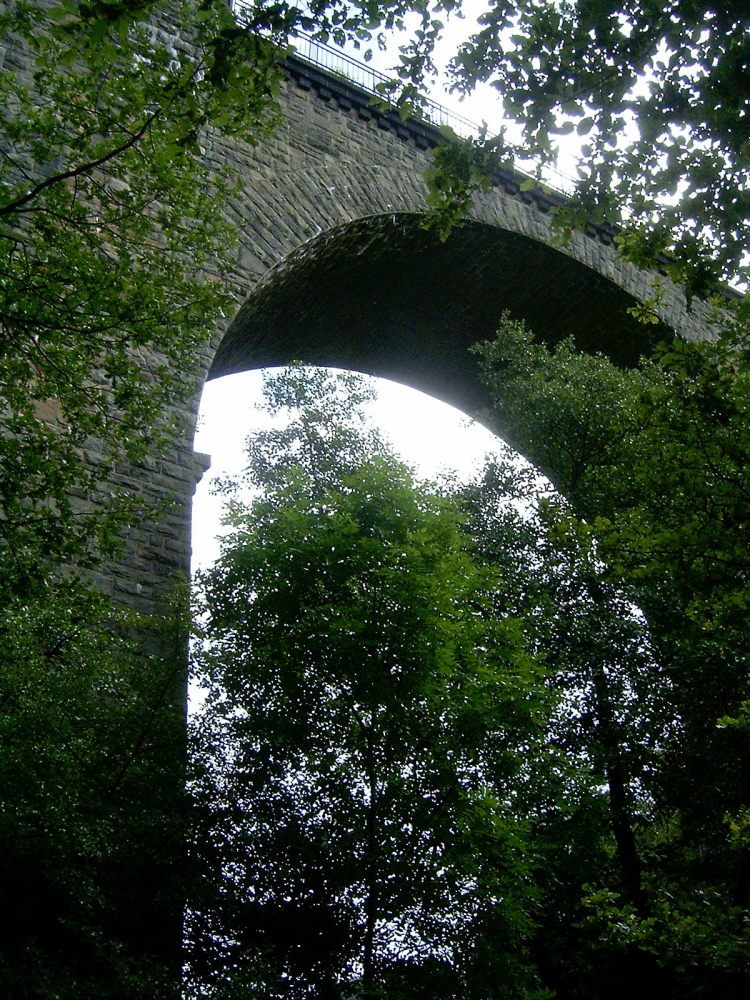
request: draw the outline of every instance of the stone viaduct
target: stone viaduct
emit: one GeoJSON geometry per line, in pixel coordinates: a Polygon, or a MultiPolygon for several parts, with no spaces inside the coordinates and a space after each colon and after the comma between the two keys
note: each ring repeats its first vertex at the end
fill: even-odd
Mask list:
{"type": "MultiPolygon", "coordinates": [[[[642,272],[618,258],[611,228],[592,226],[563,246],[554,242],[550,213],[561,195],[521,190],[522,176],[499,170],[492,190],[477,197],[467,222],[444,242],[419,224],[426,191],[423,177],[441,133],[426,121],[403,122],[394,114],[374,110],[369,94],[341,77],[295,57],[286,61],[287,77],[282,93],[283,121],[273,137],[253,147],[215,135],[208,142],[206,155],[215,162],[228,160],[240,170],[243,191],[227,210],[240,239],[232,285],[236,312],[217,326],[215,340],[195,362],[198,380],[297,360],[354,369],[401,381],[471,412],[485,402],[467,348],[491,334],[505,309],[547,339],[573,335],[584,348],[603,351],[624,364],[635,360],[646,345],[644,329],[626,311],[649,294],[654,275],[642,272]]],[[[124,560],[99,582],[118,599],[150,611],[189,564],[191,498],[209,457],[192,453],[197,398],[185,407],[186,435],[172,450],[135,469],[123,470],[117,483],[153,499],[176,501],[163,523],[130,530],[124,560]]],[[[671,329],[687,337],[701,337],[702,319],[686,310],[683,294],[667,284],[659,326],[650,331],[659,338],[671,329]]]]}
{"type": "MultiPolygon", "coordinates": [[[[420,225],[426,191],[423,173],[431,166],[431,149],[441,140],[439,129],[425,121],[402,122],[395,114],[374,110],[369,93],[307,61],[289,57],[281,99],[283,118],[275,136],[252,147],[216,134],[205,140],[209,163],[230,163],[238,169],[243,188],[226,210],[239,238],[238,254],[229,282],[234,299],[233,314],[217,322],[216,334],[184,376],[201,387],[207,378],[296,360],[359,370],[401,381],[471,412],[486,403],[469,354],[470,345],[493,334],[502,311],[524,320],[539,336],[553,340],[572,334],[583,348],[604,351],[623,364],[633,362],[645,347],[645,334],[627,310],[649,295],[654,275],[638,271],[618,258],[610,228],[592,226],[562,247],[552,239],[551,211],[562,196],[522,190],[522,176],[499,169],[492,189],[477,198],[466,222],[444,242],[420,225]]],[[[179,576],[189,573],[191,496],[210,459],[193,451],[198,393],[183,404],[184,433],[171,447],[139,465],[120,467],[104,487],[103,498],[116,486],[166,507],[162,519],[128,528],[122,558],[98,572],[96,583],[119,603],[144,612],[159,611],[179,576]]],[[[167,917],[149,895],[137,909],[136,947],[177,955],[182,913],[171,900],[167,917]],[[156,938],[143,945],[141,924],[156,938]]],[[[701,317],[688,312],[679,289],[665,286],[660,325],[649,329],[657,337],[673,329],[689,339],[706,335],[701,317]]],[[[184,685],[175,697],[183,709],[184,685]]],[[[123,920],[136,919],[127,908],[123,920]]]]}

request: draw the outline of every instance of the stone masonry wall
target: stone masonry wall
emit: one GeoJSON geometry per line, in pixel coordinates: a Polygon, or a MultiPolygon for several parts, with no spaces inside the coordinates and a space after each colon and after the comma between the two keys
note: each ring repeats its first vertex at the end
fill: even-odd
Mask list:
{"type": "MultiPolygon", "coordinates": [[[[400,121],[396,115],[374,111],[367,94],[298,60],[289,59],[281,100],[283,118],[275,135],[253,146],[212,133],[204,139],[209,163],[231,163],[241,174],[241,192],[225,209],[238,234],[238,255],[229,282],[235,305],[234,315],[217,319],[215,338],[196,358],[193,375],[200,386],[208,375],[299,357],[302,332],[321,344],[327,322],[336,330],[319,357],[383,374],[408,375],[410,365],[423,366],[414,383],[438,391],[442,371],[451,370],[454,381],[443,394],[476,401],[476,385],[462,394],[462,373],[450,345],[482,335],[468,291],[461,301],[449,299],[443,313],[461,317],[441,332],[420,322],[455,263],[463,286],[478,300],[487,293],[481,312],[484,325],[506,306],[522,315],[534,305],[536,322],[561,332],[560,293],[571,297],[573,315],[586,303],[606,317],[617,303],[640,301],[649,295],[654,277],[623,262],[615,252],[611,229],[593,226],[561,247],[554,243],[549,216],[559,195],[520,191],[522,178],[507,170],[498,171],[494,189],[476,198],[469,227],[442,247],[426,235],[420,244],[418,220],[427,193],[423,173],[431,164],[430,150],[439,140],[439,133],[427,123],[400,121]],[[377,312],[376,294],[359,295],[360,331],[348,347],[347,302],[369,270],[385,282],[408,257],[417,281],[430,277],[440,288],[403,289],[402,298],[412,299],[404,328],[424,342],[418,350],[405,339],[392,339],[387,354],[370,353],[384,315],[377,312]],[[311,297],[324,276],[330,295],[311,310],[304,300],[311,297]],[[350,285],[336,286],[337,275],[347,272],[350,285]],[[543,311],[553,285],[559,296],[543,311]],[[513,279],[495,274],[501,265],[513,279]]],[[[192,446],[198,395],[184,403],[185,436],[169,450],[138,466],[118,470],[112,485],[134,490],[149,500],[169,503],[169,511],[159,522],[130,529],[121,562],[100,575],[99,585],[125,604],[144,610],[156,609],[178,575],[188,573],[190,553],[190,510],[194,488],[210,459],[193,453],[192,446]]],[[[668,287],[660,310],[663,323],[688,338],[705,336],[705,315],[688,312],[679,289],[668,287]]],[[[390,289],[389,315],[394,314],[401,291],[390,289]]],[[[6,65],[13,65],[14,53],[5,52],[6,65]]],[[[625,326],[617,336],[631,336],[625,326]]]]}
{"type": "MultiPolygon", "coordinates": [[[[357,220],[421,212],[426,191],[423,173],[431,164],[430,150],[440,138],[433,127],[418,122],[402,123],[396,116],[377,113],[369,104],[369,97],[346,83],[292,59],[282,95],[283,121],[274,136],[253,147],[215,134],[206,140],[206,155],[214,162],[230,161],[242,174],[242,194],[227,207],[228,217],[237,228],[240,244],[231,285],[239,313],[252,294],[272,282],[307,245],[357,220]]],[[[127,600],[161,593],[176,570],[186,572],[189,562],[190,505],[195,482],[207,465],[208,456],[192,456],[188,437],[171,455],[155,457],[149,465],[133,472],[149,492],[175,494],[176,509],[159,528],[133,532],[125,565],[113,569],[112,588],[127,600]]],[[[612,229],[592,226],[563,246],[556,245],[552,235],[550,211],[560,196],[520,190],[521,177],[501,170],[496,188],[477,197],[471,219],[500,230],[523,235],[577,264],[583,264],[593,278],[601,276],[639,301],[649,296],[654,276],[621,260],[614,249],[612,229]]],[[[705,336],[706,318],[700,311],[688,312],[681,290],[667,285],[660,313],[665,324],[688,338],[705,336]]],[[[215,339],[196,360],[196,373],[201,380],[207,376],[234,316],[218,322],[215,339]]],[[[548,273],[534,275],[533,297],[544,294],[549,283],[548,273]]],[[[198,400],[193,399],[185,414],[189,425],[193,427],[198,400]]]]}

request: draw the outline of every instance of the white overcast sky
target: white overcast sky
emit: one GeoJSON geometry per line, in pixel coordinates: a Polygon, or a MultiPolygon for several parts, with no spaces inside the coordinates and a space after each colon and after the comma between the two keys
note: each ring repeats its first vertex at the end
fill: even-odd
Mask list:
{"type": "MultiPolygon", "coordinates": [[[[380,379],[369,378],[377,388],[378,400],[369,408],[373,421],[394,445],[399,453],[422,478],[433,478],[445,471],[453,471],[465,478],[482,466],[485,456],[502,449],[501,441],[480,425],[472,424],[463,413],[429,396],[400,384],[380,379]]],[[[197,488],[193,510],[193,537],[194,567],[209,565],[218,554],[217,536],[221,529],[221,498],[212,491],[217,478],[238,475],[244,467],[244,444],[248,435],[262,426],[269,418],[256,408],[261,401],[262,372],[253,371],[214,380],[205,385],[194,449],[211,455],[212,465],[197,488]]]]}

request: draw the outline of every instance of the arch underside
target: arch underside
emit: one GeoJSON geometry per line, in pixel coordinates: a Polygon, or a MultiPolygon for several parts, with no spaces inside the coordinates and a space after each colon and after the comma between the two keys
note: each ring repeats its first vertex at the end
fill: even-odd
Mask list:
{"type": "Polygon", "coordinates": [[[443,243],[433,231],[424,230],[419,216],[404,214],[365,217],[314,238],[267,273],[245,302],[221,342],[208,377],[212,378],[249,369],[287,364],[292,360],[359,370],[408,384],[473,414],[488,403],[469,349],[472,345],[493,335],[503,312],[523,321],[541,338],[552,343],[570,335],[583,350],[603,352],[619,364],[634,364],[653,342],[671,334],[664,324],[644,328],[628,311],[637,301],[612,281],[559,249],[517,233],[472,220],[453,232],[443,243]]]}

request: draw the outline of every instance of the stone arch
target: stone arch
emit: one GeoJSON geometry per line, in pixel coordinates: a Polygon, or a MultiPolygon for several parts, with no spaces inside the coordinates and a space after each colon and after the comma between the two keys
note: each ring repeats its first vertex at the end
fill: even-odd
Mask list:
{"type": "MultiPolygon", "coordinates": [[[[411,384],[470,412],[485,402],[468,354],[469,344],[492,334],[503,308],[551,340],[572,333],[586,349],[601,350],[625,364],[635,359],[651,337],[676,331],[688,338],[706,336],[705,315],[687,310],[681,291],[665,281],[659,308],[661,323],[644,333],[627,310],[650,295],[655,276],[621,261],[607,226],[592,226],[560,245],[552,228],[552,213],[562,196],[540,190],[522,191],[522,178],[508,170],[498,170],[493,188],[477,197],[466,222],[443,242],[421,226],[431,148],[440,140],[438,130],[423,121],[404,122],[369,107],[369,96],[347,82],[291,59],[281,98],[283,121],[274,135],[253,146],[217,134],[206,138],[207,165],[230,163],[242,181],[226,212],[239,237],[236,262],[226,279],[235,301],[229,317],[195,360],[196,381],[245,368],[285,363],[293,359],[356,368],[411,384]]],[[[191,495],[209,460],[193,454],[192,440],[199,399],[197,395],[183,405],[185,433],[170,452],[121,475],[120,483],[150,499],[173,501],[162,524],[131,528],[125,557],[103,584],[130,604],[155,608],[177,574],[189,568],[191,495]]]]}
{"type": "MultiPolygon", "coordinates": [[[[402,122],[395,116],[375,111],[369,105],[370,96],[346,81],[291,58],[281,98],[282,120],[275,134],[254,147],[215,135],[206,153],[210,162],[232,164],[241,178],[241,189],[228,208],[228,218],[238,231],[239,251],[232,279],[236,311],[268,281],[270,273],[299,258],[316,240],[337,238],[343,227],[369,219],[422,214],[427,190],[423,173],[432,166],[431,150],[441,138],[436,128],[422,121],[402,122]]],[[[550,261],[568,258],[588,268],[578,273],[580,282],[606,278],[632,297],[633,305],[651,296],[655,275],[638,269],[619,258],[610,226],[591,226],[561,244],[552,226],[553,209],[565,199],[553,192],[521,190],[523,178],[509,170],[498,170],[492,189],[478,195],[469,214],[470,223],[496,227],[557,251],[550,261]]],[[[664,325],[690,338],[703,335],[706,316],[688,311],[682,291],[663,280],[659,314],[664,325]]],[[[222,346],[224,327],[203,359],[203,375],[214,369],[213,353],[222,346]]]]}
{"type": "Polygon", "coordinates": [[[628,312],[639,300],[615,282],[546,242],[496,224],[471,219],[442,242],[434,231],[424,229],[420,213],[392,212],[358,218],[313,237],[265,273],[239,309],[217,347],[208,372],[209,378],[249,369],[285,364],[292,360],[356,369],[402,382],[470,412],[487,403],[470,352],[471,345],[494,334],[502,312],[509,311],[550,343],[571,335],[584,350],[601,350],[620,363],[633,364],[654,339],[668,335],[666,323],[645,328],[628,312]]]}

